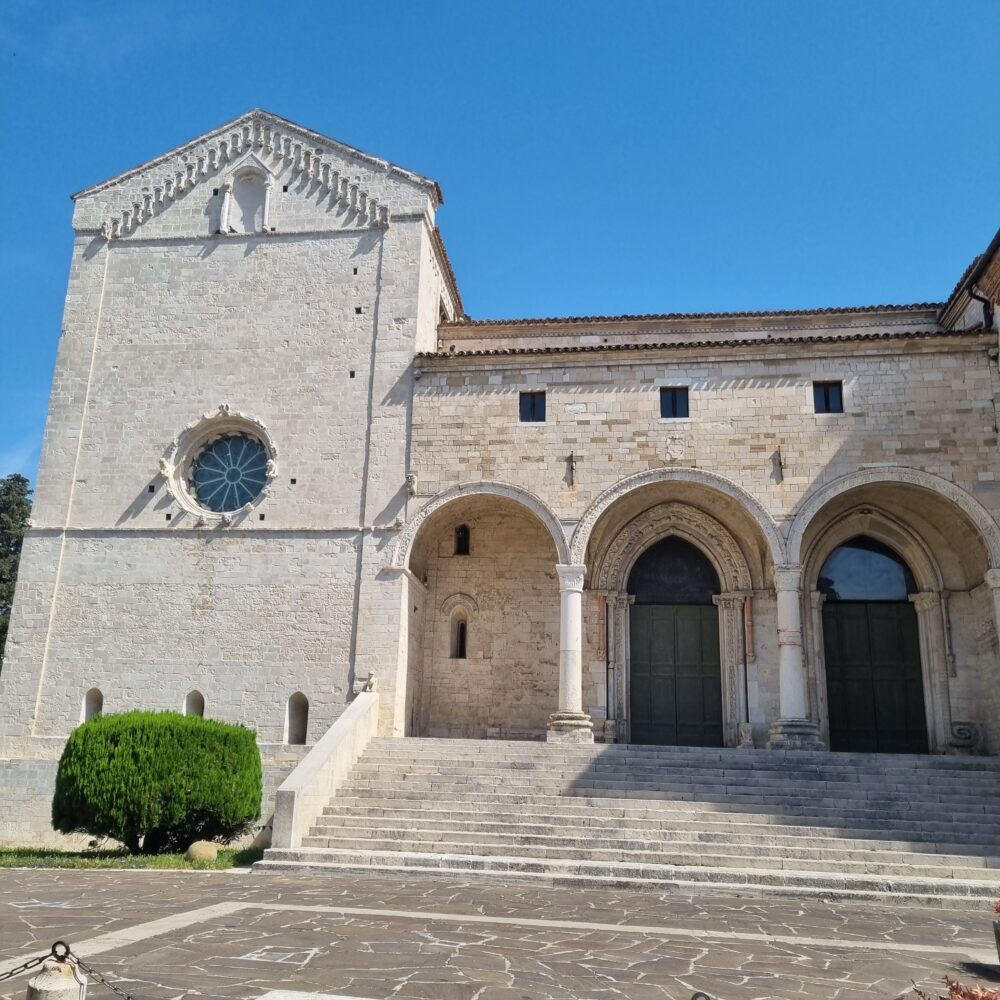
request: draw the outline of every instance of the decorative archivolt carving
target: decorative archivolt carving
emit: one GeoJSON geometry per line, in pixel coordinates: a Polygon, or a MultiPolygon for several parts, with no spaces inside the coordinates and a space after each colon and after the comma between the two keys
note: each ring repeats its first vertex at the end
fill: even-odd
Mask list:
{"type": "Polygon", "coordinates": [[[988,552],[991,567],[1000,567],[1000,524],[979,502],[966,491],[941,477],[916,469],[901,467],[882,467],[862,470],[838,478],[814,490],[805,500],[793,519],[788,535],[787,547],[789,562],[799,562],[804,536],[813,520],[830,501],[847,492],[864,486],[888,483],[902,483],[926,489],[950,501],[961,510],[977,529],[988,552]]]}
{"type": "Polygon", "coordinates": [[[703,486],[736,500],[759,526],[768,543],[774,564],[785,562],[785,547],[774,521],[762,504],[745,489],[722,476],[699,469],[673,467],[650,470],[625,478],[599,495],[584,514],[573,533],[569,562],[585,563],[586,551],[595,525],[610,507],[629,493],[647,486],[673,481],[703,486]]]}
{"type": "Polygon", "coordinates": [[[669,536],[678,536],[690,542],[703,551],[712,563],[720,579],[724,592],[749,591],[752,585],[748,564],[733,536],[718,520],[700,509],[685,503],[669,502],[652,508],[632,520],[614,538],[603,555],[596,562],[591,581],[592,589],[614,591],[626,589],[628,576],[636,560],[653,543],[669,536]]]}
{"type": "Polygon", "coordinates": [[[479,607],[477,601],[470,595],[460,592],[451,595],[444,600],[441,605],[441,611],[445,616],[449,616],[458,608],[463,608],[466,612],[470,614],[479,612],[479,607]]]}
{"type": "Polygon", "coordinates": [[[496,497],[513,501],[523,507],[545,526],[555,545],[558,563],[569,563],[567,542],[560,523],[548,506],[534,494],[521,487],[493,482],[479,482],[459,485],[432,498],[420,510],[405,526],[392,549],[389,566],[402,569],[407,565],[413,544],[422,526],[436,511],[457,500],[472,496],[496,497]]]}
{"type": "Polygon", "coordinates": [[[329,151],[317,149],[315,142],[285,131],[269,119],[255,116],[234,124],[227,134],[216,133],[187,153],[188,161],[139,190],[121,191],[128,201],[101,225],[101,237],[107,241],[133,233],[147,220],[209,178],[226,177],[238,166],[237,161],[253,151],[258,163],[270,162],[276,168],[263,167],[271,173],[288,168],[300,180],[315,185],[334,202],[356,216],[357,224],[385,229],[389,221],[389,208],[362,188],[354,178],[344,173],[339,162],[334,162],[329,151]]]}

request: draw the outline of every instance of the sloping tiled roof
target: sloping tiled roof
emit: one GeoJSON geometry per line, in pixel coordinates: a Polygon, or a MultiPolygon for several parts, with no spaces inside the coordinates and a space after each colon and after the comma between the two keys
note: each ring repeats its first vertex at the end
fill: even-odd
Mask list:
{"type": "Polygon", "coordinates": [[[598,316],[575,316],[508,319],[475,319],[469,318],[442,325],[456,327],[485,327],[557,325],[591,325],[621,322],[751,318],[759,318],[888,312],[935,311],[944,305],[940,302],[923,302],[904,305],[899,304],[841,307],[831,307],[811,309],[758,311],[633,314],[598,316]]]}
{"type": "Polygon", "coordinates": [[[416,357],[431,359],[553,355],[583,353],[604,353],[628,351],[710,349],[813,344],[829,344],[959,337],[991,333],[981,328],[959,331],[925,330],[790,337],[747,338],[724,340],[674,341],[668,342],[588,345],[496,348],[429,352],[419,352],[416,357]]]}

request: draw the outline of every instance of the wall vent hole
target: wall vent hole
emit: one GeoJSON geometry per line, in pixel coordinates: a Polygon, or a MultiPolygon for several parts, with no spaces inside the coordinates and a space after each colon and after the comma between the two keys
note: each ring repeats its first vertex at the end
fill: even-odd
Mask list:
{"type": "Polygon", "coordinates": [[[170,521],[172,516],[169,512],[165,514],[165,519],[166,521],[170,521]]]}
{"type": "Polygon", "coordinates": [[[265,515],[264,513],[260,513],[259,515],[259,519],[260,521],[264,521],[265,519],[265,515]]]}
{"type": "Polygon", "coordinates": [[[154,493],[155,491],[155,485],[151,483],[148,487],[148,492],[150,493],[154,493]]]}
{"type": "Polygon", "coordinates": [[[353,275],[358,275],[358,269],[359,268],[355,267],[353,269],[353,275]]]}
{"type": "Polygon", "coordinates": [[[285,184],[287,185],[283,185],[283,192],[287,193],[289,190],[289,185],[285,184]]]}
{"type": "Polygon", "coordinates": [[[296,485],[298,479],[294,478],[290,478],[290,484],[292,485],[296,485]]]}
{"type": "Polygon", "coordinates": [[[214,188],[213,191],[213,196],[218,196],[219,192],[219,190],[218,188],[214,188]]]}
{"type": "Polygon", "coordinates": [[[349,375],[351,379],[355,378],[356,374],[355,370],[350,370],[349,375]]]}
{"type": "Polygon", "coordinates": [[[361,315],[362,313],[362,307],[358,306],[356,307],[355,308],[355,314],[357,315],[361,315]]]}

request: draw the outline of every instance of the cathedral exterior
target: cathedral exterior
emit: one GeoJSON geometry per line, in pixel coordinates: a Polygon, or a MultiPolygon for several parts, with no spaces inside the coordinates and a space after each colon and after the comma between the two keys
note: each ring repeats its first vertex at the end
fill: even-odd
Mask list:
{"type": "Polygon", "coordinates": [[[8,797],[0,838],[44,840],[57,758],[71,729],[97,712],[169,708],[246,724],[257,730],[268,779],[267,795],[365,687],[379,690],[379,734],[897,753],[1000,755],[1000,489],[998,330],[1000,233],[943,302],[794,311],[476,321],[467,317],[435,218],[443,196],[435,182],[258,109],[75,197],[73,257],[32,523],[25,540],[0,690],[0,777],[8,797]]]}

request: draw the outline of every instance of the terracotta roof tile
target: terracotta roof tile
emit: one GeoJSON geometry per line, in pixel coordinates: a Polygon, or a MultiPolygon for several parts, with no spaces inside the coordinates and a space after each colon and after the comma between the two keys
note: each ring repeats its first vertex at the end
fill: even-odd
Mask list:
{"type": "Polygon", "coordinates": [[[842,307],[833,307],[799,310],[782,310],[760,311],[673,313],[551,317],[512,319],[485,319],[477,320],[466,317],[462,320],[443,324],[442,327],[456,328],[463,327],[484,328],[508,326],[528,326],[570,324],[574,325],[661,320],[755,318],[787,316],[804,316],[906,311],[928,311],[939,310],[944,303],[938,302],[922,302],[904,305],[896,304],[842,307]]]}
{"type": "Polygon", "coordinates": [[[440,352],[419,352],[416,357],[432,359],[552,355],[582,353],[604,353],[622,351],[708,349],[813,344],[823,344],[958,337],[991,333],[981,328],[959,331],[926,330],[920,331],[895,331],[834,335],[818,335],[799,337],[778,337],[643,343],[481,349],[440,352]]]}

